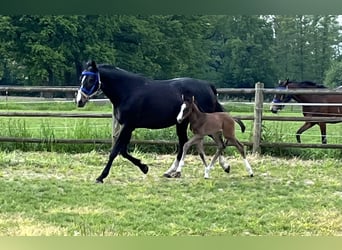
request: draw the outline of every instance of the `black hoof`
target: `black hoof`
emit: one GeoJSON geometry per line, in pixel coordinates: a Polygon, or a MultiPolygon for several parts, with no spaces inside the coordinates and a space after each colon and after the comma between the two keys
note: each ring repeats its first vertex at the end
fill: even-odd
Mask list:
{"type": "Polygon", "coordinates": [[[147,165],[143,164],[140,166],[140,170],[145,174],[147,174],[149,169],[147,165]]]}
{"type": "Polygon", "coordinates": [[[169,178],[172,178],[171,174],[167,173],[165,173],[164,172],[163,177],[169,178]]]}
{"type": "Polygon", "coordinates": [[[228,166],[228,167],[223,170],[227,173],[230,173],[230,166],[228,166]]]}
{"type": "Polygon", "coordinates": [[[254,177],[254,174],[250,174],[250,177],[254,177]]]}
{"type": "Polygon", "coordinates": [[[181,172],[175,172],[172,177],[175,178],[180,178],[181,176],[181,172]]]}
{"type": "Polygon", "coordinates": [[[104,183],[102,179],[96,179],[96,183],[101,184],[103,184],[104,183]]]}
{"type": "Polygon", "coordinates": [[[164,173],[163,176],[167,178],[180,178],[181,176],[181,172],[172,172],[170,173],[164,173]]]}

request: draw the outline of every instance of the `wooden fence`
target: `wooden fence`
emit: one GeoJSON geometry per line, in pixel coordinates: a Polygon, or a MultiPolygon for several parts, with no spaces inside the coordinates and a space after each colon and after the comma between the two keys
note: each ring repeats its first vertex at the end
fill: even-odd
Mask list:
{"type": "MultiPolygon", "coordinates": [[[[260,152],[262,147],[290,147],[313,148],[342,148],[342,144],[309,144],[287,143],[269,143],[261,141],[262,135],[262,122],[267,120],[278,121],[329,121],[342,122],[342,117],[318,117],[314,118],[302,117],[292,117],[268,116],[263,114],[265,95],[284,94],[342,94],[342,91],[329,90],[325,89],[309,89],[291,90],[269,89],[265,89],[262,83],[256,83],[254,88],[239,89],[237,88],[221,88],[217,90],[220,95],[225,95],[248,94],[254,95],[254,110],[253,114],[245,116],[235,116],[243,120],[253,120],[253,137],[252,141],[242,142],[246,145],[252,147],[252,153],[260,152]]],[[[93,113],[69,113],[47,112],[9,112],[0,110],[0,116],[15,117],[57,117],[80,118],[112,118],[112,114],[104,113],[105,114],[93,113]]],[[[14,92],[29,93],[27,92],[53,93],[57,92],[62,93],[74,94],[79,89],[76,87],[29,87],[7,86],[0,86],[0,93],[9,93],[14,92]]],[[[53,143],[93,143],[91,144],[113,143],[112,139],[105,140],[103,139],[81,139],[77,140],[73,139],[54,139],[53,143]]],[[[0,142],[24,142],[39,143],[44,142],[44,139],[36,138],[24,138],[0,137],[0,142]]],[[[132,143],[139,144],[176,144],[176,141],[154,140],[132,140],[132,143]]],[[[335,105],[342,105],[342,104],[333,104],[335,105]]],[[[113,129],[115,127],[113,122],[113,129]]]]}

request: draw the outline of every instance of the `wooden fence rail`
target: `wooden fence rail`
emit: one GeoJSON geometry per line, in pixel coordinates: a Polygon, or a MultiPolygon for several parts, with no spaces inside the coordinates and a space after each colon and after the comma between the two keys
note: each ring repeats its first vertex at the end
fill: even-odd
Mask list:
{"type": "MultiPolygon", "coordinates": [[[[253,120],[253,141],[251,142],[247,141],[242,143],[253,148],[252,149],[253,153],[260,152],[261,147],[290,147],[313,148],[335,148],[342,149],[342,144],[328,144],[324,145],[320,144],[277,143],[272,143],[262,142],[261,138],[262,134],[262,122],[267,120],[274,121],[321,121],[342,122],[342,117],[316,117],[312,118],[308,117],[294,117],[272,116],[265,116],[263,115],[265,95],[278,94],[333,94],[342,95],[342,91],[340,90],[317,89],[293,90],[265,89],[262,83],[257,83],[254,89],[250,88],[245,89],[231,88],[219,88],[217,90],[220,95],[239,94],[254,94],[255,98],[254,105],[254,111],[253,115],[241,116],[234,116],[243,120],[253,120]]],[[[46,112],[16,112],[0,111],[0,117],[48,117],[81,118],[112,118],[113,114],[109,113],[86,113],[82,112],[76,113],[46,112]]],[[[54,92],[75,93],[79,89],[73,86],[61,87],[44,87],[46,86],[34,87],[4,86],[0,86],[0,93],[5,91],[6,95],[11,92],[23,93],[32,92],[54,92]]],[[[58,143],[78,143],[101,144],[108,144],[112,143],[112,139],[54,139],[48,142],[58,143]]],[[[47,142],[47,140],[36,138],[24,138],[0,137],[0,142],[19,142],[42,143],[47,142]]],[[[177,145],[177,141],[155,140],[132,140],[132,143],[137,144],[177,145]]],[[[206,143],[209,145],[215,145],[212,143],[206,143]]],[[[342,107],[342,104],[336,104],[336,106],[341,105],[342,107]]]]}

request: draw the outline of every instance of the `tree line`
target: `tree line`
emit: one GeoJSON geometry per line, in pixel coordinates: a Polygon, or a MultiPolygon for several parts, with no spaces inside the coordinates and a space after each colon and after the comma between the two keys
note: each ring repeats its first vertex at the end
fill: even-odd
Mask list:
{"type": "Polygon", "coordinates": [[[279,79],[308,80],[326,84],[331,87],[342,85],[341,28],[336,15],[130,15],[1,15],[0,23],[0,85],[45,85],[54,86],[79,84],[78,78],[87,60],[93,59],[100,63],[108,63],[133,72],[139,73],[154,79],[163,79],[186,76],[212,81],[217,87],[236,87],[243,88],[253,87],[256,82],[263,82],[266,87],[273,87],[279,79]]]}

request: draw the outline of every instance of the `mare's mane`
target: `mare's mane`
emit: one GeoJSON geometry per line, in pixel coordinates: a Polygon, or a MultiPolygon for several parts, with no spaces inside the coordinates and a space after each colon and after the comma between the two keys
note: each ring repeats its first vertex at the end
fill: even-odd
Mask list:
{"type": "Polygon", "coordinates": [[[127,78],[131,79],[133,78],[144,82],[149,81],[151,81],[152,80],[142,75],[127,71],[118,67],[112,65],[106,64],[99,64],[98,67],[100,69],[106,72],[106,73],[110,74],[114,76],[115,74],[115,78],[122,78],[126,79],[127,78]]]}
{"type": "MultiPolygon", "coordinates": [[[[315,83],[316,82],[308,81],[304,81],[300,82],[291,82],[299,85],[299,88],[327,88],[324,85],[315,83]]],[[[289,83],[291,83],[290,81],[289,83]]]]}

